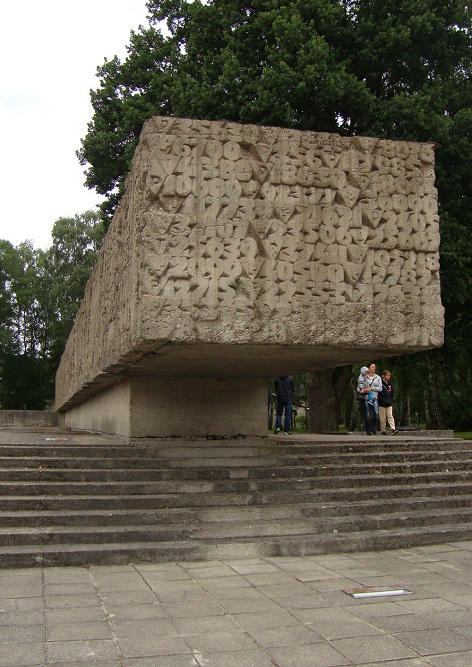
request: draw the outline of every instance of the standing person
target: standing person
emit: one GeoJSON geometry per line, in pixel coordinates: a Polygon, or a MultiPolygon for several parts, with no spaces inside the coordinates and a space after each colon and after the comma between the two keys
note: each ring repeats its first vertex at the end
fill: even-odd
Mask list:
{"type": "Polygon", "coordinates": [[[392,407],[394,395],[393,386],[391,382],[391,374],[389,370],[384,370],[382,373],[382,390],[378,396],[379,408],[379,413],[380,427],[382,435],[386,435],[386,426],[387,420],[391,430],[391,435],[398,433],[393,415],[393,409],[392,407]]]}
{"type": "Polygon", "coordinates": [[[382,381],[379,375],[376,374],[376,367],[374,363],[369,363],[368,366],[361,367],[361,373],[358,379],[357,393],[361,404],[367,435],[376,435],[379,412],[378,394],[382,391],[382,381]]]}
{"type": "Polygon", "coordinates": [[[291,435],[290,427],[292,408],[292,404],[294,393],[294,385],[292,376],[281,376],[274,379],[277,400],[276,421],[274,433],[276,434],[280,432],[282,423],[282,416],[285,411],[285,427],[284,431],[285,435],[291,435]]]}

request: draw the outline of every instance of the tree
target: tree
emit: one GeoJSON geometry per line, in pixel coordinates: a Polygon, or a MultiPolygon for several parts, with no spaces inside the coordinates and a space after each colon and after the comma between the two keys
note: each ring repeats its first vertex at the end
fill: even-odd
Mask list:
{"type": "Polygon", "coordinates": [[[472,165],[471,6],[464,0],[285,0],[214,0],[209,2],[178,0],[148,1],[150,24],[131,35],[127,58],[122,62],[116,57],[99,68],[100,87],[91,93],[94,114],[78,155],[82,164],[87,166],[86,183],[108,198],[103,210],[110,217],[124,189],[124,183],[144,120],[155,114],[238,121],[358,135],[436,142],[437,183],[442,227],[441,272],[446,319],[446,339],[443,360],[448,360],[449,371],[458,379],[458,367],[450,368],[451,353],[460,350],[461,364],[472,365],[472,346],[470,334],[472,300],[472,165]],[[165,20],[169,34],[164,36],[159,27],[165,20]]]}
{"type": "Polygon", "coordinates": [[[43,409],[53,398],[55,373],[76,314],[83,296],[86,284],[96,260],[104,237],[104,228],[97,212],[90,211],[72,218],[61,218],[54,224],[52,232],[53,244],[47,251],[35,250],[30,242],[25,242],[16,247],[6,241],[0,241],[0,365],[2,369],[0,404],[2,408],[19,409],[43,409]]]}
{"type": "Polygon", "coordinates": [[[59,218],[54,224],[52,230],[52,245],[43,256],[40,272],[47,277],[49,298],[48,311],[51,322],[51,343],[48,351],[54,371],[58,365],[77,312],[84,294],[86,284],[94,266],[103,242],[105,230],[98,213],[93,211],[88,211],[72,218],[59,218]]]}

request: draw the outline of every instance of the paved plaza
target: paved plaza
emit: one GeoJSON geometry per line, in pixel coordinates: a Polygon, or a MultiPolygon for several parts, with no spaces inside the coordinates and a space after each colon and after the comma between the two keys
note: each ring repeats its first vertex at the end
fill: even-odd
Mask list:
{"type": "Polygon", "coordinates": [[[175,563],[134,563],[110,566],[16,569],[0,569],[0,667],[204,667],[331,667],[347,665],[377,667],[470,667],[472,663],[472,541],[417,548],[353,554],[175,563]],[[366,587],[403,588],[412,592],[408,595],[356,599],[344,591],[366,587]]]}

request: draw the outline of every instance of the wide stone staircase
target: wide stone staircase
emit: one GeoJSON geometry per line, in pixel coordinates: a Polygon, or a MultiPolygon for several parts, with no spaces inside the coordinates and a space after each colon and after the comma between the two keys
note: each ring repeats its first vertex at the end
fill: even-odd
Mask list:
{"type": "Polygon", "coordinates": [[[78,565],[148,561],[198,560],[283,555],[299,555],[387,549],[468,539],[472,537],[472,452],[469,443],[461,440],[404,436],[366,438],[346,435],[330,439],[303,439],[292,436],[279,439],[240,440],[148,441],[135,445],[121,443],[117,438],[67,433],[52,438],[38,431],[19,435],[4,432],[0,438],[0,567],[24,567],[44,565],[78,565]]]}

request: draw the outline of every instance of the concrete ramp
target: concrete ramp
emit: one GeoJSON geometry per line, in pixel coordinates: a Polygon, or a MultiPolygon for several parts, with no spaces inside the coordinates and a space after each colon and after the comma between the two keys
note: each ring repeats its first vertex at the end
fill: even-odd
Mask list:
{"type": "Polygon", "coordinates": [[[277,128],[154,116],[145,124],[126,186],[126,192],[115,215],[58,370],[56,408],[64,413],[67,426],[117,434],[127,437],[266,436],[267,377],[364,361],[371,357],[401,354],[441,346],[443,339],[443,310],[440,300],[439,269],[439,231],[433,145],[299,131],[277,128]]]}

